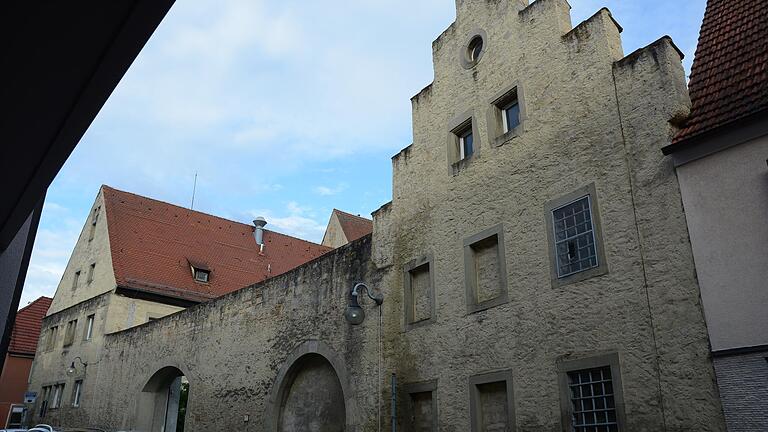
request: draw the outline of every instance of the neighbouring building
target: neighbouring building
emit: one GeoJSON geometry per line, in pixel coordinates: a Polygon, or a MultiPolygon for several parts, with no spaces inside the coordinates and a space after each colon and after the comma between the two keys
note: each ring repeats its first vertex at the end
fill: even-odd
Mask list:
{"type": "Polygon", "coordinates": [[[31,381],[45,383],[38,391],[39,407],[35,415],[46,422],[60,423],[66,420],[64,407],[79,408],[82,398],[96,383],[84,379],[85,373],[97,375],[105,349],[104,344],[107,335],[149,322],[228,293],[240,287],[278,275],[328,252],[330,248],[265,229],[266,221],[258,219],[248,225],[107,187],[102,185],[70,258],[44,321],[31,381]]]}
{"type": "MultiPolygon", "coordinates": [[[[433,43],[434,81],[412,98],[414,142],[393,157],[393,200],[373,213],[373,233],[284,273],[154,321],[104,335],[98,369],[84,368],[58,383],[34,374],[29,388],[44,392],[52,386],[86,384],[76,409],[65,396],[56,420],[67,426],[88,425],[110,430],[157,431],[247,430],[256,432],[421,431],[725,431],[678,182],[670,158],[662,154],[691,108],[679,51],[668,36],[625,56],[621,43],[621,27],[605,8],[573,27],[567,0],[458,0],[456,19],[433,43]]],[[[68,319],[51,315],[45,323],[63,325],[68,319]]],[[[30,407],[39,414],[44,397],[30,407]]]]}
{"type": "Polygon", "coordinates": [[[709,334],[715,370],[729,431],[768,431],[768,264],[768,82],[768,4],[759,0],[709,0],[707,6],[689,84],[693,110],[670,145],[664,147],[664,153],[671,155],[677,170],[709,334]]]}
{"type": "Polygon", "coordinates": [[[336,248],[345,245],[362,237],[371,234],[373,230],[373,224],[371,220],[336,209],[335,208],[332,212],[321,244],[332,248],[336,248]]]}
{"type": "Polygon", "coordinates": [[[17,311],[9,346],[0,376],[0,424],[7,428],[20,427],[26,415],[25,399],[31,367],[34,359],[41,328],[41,323],[51,303],[52,299],[48,297],[41,297],[17,311]]]}

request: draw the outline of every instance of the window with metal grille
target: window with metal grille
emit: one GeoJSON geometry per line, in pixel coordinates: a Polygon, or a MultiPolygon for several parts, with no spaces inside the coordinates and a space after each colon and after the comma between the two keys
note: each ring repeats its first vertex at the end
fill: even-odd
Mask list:
{"type": "Polygon", "coordinates": [[[552,211],[555,242],[555,254],[557,262],[557,274],[559,278],[565,277],[598,266],[599,258],[596,251],[594,229],[590,196],[587,195],[552,211]]]}
{"type": "Polygon", "coordinates": [[[597,368],[572,371],[567,373],[569,384],[569,391],[572,407],[570,431],[575,432],[618,432],[619,430],[611,369],[610,365],[597,368]]]}
{"type": "Polygon", "coordinates": [[[194,268],[194,277],[195,281],[196,281],[204,283],[208,283],[209,281],[210,275],[210,271],[201,269],[194,268]]]}

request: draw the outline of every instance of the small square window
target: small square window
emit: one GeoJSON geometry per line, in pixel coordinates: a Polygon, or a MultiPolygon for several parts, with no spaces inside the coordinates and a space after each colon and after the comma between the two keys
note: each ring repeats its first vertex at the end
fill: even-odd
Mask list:
{"type": "Polygon", "coordinates": [[[549,252],[551,264],[551,274],[553,286],[560,286],[608,273],[599,222],[599,216],[595,185],[591,184],[561,198],[552,201],[547,204],[547,230],[549,241],[549,252]]]}
{"type": "Polygon", "coordinates": [[[211,271],[202,269],[195,268],[193,269],[194,277],[195,281],[203,283],[208,283],[209,281],[210,276],[210,272],[211,271]]]}
{"type": "Polygon", "coordinates": [[[623,415],[623,403],[618,356],[614,354],[598,357],[569,361],[559,364],[561,384],[561,404],[563,419],[568,431],[575,432],[589,432],[597,430],[608,432],[617,432],[622,429],[623,415]]]}
{"type": "Polygon", "coordinates": [[[513,394],[513,384],[511,371],[502,371],[491,373],[470,377],[469,381],[470,393],[470,404],[471,432],[492,431],[510,431],[516,429],[513,394]]]}
{"type": "Polygon", "coordinates": [[[421,432],[436,432],[438,429],[437,401],[435,395],[437,384],[437,380],[434,380],[425,382],[408,384],[403,385],[404,392],[407,394],[406,417],[406,431],[421,432]]]}

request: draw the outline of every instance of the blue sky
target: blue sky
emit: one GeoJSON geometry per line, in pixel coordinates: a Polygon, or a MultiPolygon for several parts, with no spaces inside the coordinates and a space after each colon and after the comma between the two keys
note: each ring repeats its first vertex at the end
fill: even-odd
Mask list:
{"type": "MultiPolygon", "coordinates": [[[[391,199],[390,157],[411,142],[410,98],[432,80],[431,43],[455,18],[454,0],[359,0],[355,1],[259,0],[178,0],[97,117],[49,189],[20,307],[42,295],[53,295],[101,183],[183,206],[190,204],[194,174],[198,173],[195,209],[247,223],[257,215],[265,216],[271,229],[319,242],[333,207],[365,216],[391,199]]],[[[571,0],[574,26],[606,5],[623,27],[623,48],[627,54],[668,33],[686,55],[685,68],[690,69],[706,0],[571,0]]]]}

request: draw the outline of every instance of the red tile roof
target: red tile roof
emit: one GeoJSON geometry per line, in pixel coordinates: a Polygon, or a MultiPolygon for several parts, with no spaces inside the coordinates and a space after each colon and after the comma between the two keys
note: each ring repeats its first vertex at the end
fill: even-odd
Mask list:
{"type": "Polygon", "coordinates": [[[372,233],[373,225],[371,220],[335,209],[332,212],[336,213],[338,220],[348,242],[351,242],[372,233]]]}
{"type": "Polygon", "coordinates": [[[264,249],[261,253],[253,235],[254,226],[221,218],[130,193],[102,186],[114,272],[118,287],[194,301],[204,301],[261,281],[288,271],[327,252],[330,248],[268,230],[264,232],[264,249]],[[193,278],[191,267],[193,263],[211,271],[209,283],[198,283],[193,278]]]}
{"type": "Polygon", "coordinates": [[[768,109],[768,5],[765,0],[709,0],[701,29],[689,84],[689,90],[693,105],[691,113],[683,128],[665,149],[665,153],[676,151],[679,143],[764,110],[768,109]]]}
{"type": "Polygon", "coordinates": [[[8,350],[9,353],[35,356],[35,354],[41,328],[42,320],[46,314],[52,302],[52,298],[46,297],[40,297],[17,312],[8,350]]]}

